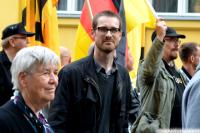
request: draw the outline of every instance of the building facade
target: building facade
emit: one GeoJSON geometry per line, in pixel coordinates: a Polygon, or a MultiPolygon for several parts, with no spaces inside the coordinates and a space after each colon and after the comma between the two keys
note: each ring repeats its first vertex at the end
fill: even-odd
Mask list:
{"type": "MultiPolygon", "coordinates": [[[[186,35],[186,39],[182,40],[182,42],[192,41],[200,43],[200,37],[199,39],[200,31],[200,0],[150,0],[156,11],[160,17],[164,18],[167,23],[167,25],[172,27],[176,29],[178,33],[184,34],[186,35]]],[[[74,51],[76,32],[79,23],[79,19],[81,11],[82,6],[84,2],[83,0],[59,0],[58,9],[58,20],[60,45],[64,46],[70,49],[73,55],[74,51]]],[[[7,0],[5,1],[1,1],[0,8],[0,17],[1,15],[0,30],[2,31],[4,27],[10,24],[18,22],[18,9],[19,1],[21,0],[7,0]]],[[[146,54],[148,50],[151,45],[151,34],[153,30],[154,29],[145,29],[145,40],[144,55],[146,54]]],[[[176,62],[178,66],[181,66],[181,62],[178,58],[176,62]]],[[[0,31],[0,35],[1,37],[1,33],[0,31]]]]}

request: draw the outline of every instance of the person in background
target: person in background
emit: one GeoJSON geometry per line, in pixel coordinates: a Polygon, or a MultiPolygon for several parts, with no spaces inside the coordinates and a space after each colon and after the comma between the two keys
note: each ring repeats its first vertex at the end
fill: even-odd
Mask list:
{"type": "Polygon", "coordinates": [[[17,52],[21,49],[27,46],[28,42],[26,37],[30,37],[34,36],[34,33],[28,32],[25,30],[21,23],[16,23],[18,24],[13,24],[8,26],[3,30],[2,35],[2,42],[1,44],[3,49],[0,53],[0,106],[1,106],[9,100],[13,94],[12,86],[13,87],[11,80],[11,75],[10,71],[11,63],[17,52]]]}
{"type": "Polygon", "coordinates": [[[189,3],[189,12],[196,13],[200,13],[200,0],[190,0],[189,3]]]}
{"type": "Polygon", "coordinates": [[[13,60],[11,68],[12,80],[14,90],[18,90],[18,95],[14,96],[15,97],[7,102],[7,103],[0,107],[0,127],[1,133],[53,133],[53,131],[47,122],[45,118],[41,112],[41,109],[51,101],[54,99],[56,87],[58,84],[58,75],[57,77],[59,62],[59,58],[54,52],[49,49],[42,46],[34,46],[28,47],[23,49],[18,52],[13,60]]]}
{"type": "Polygon", "coordinates": [[[60,49],[60,53],[61,67],[62,67],[69,64],[70,62],[71,64],[71,55],[70,51],[66,48],[61,46],[60,49]]]}
{"type": "Polygon", "coordinates": [[[59,83],[56,92],[56,96],[50,107],[49,114],[49,122],[55,132],[60,133],[127,133],[128,131],[129,108],[131,100],[131,83],[129,75],[126,69],[122,66],[116,63],[115,58],[115,51],[118,45],[122,35],[121,28],[122,24],[121,19],[118,15],[110,11],[103,11],[94,16],[92,24],[92,34],[94,41],[95,48],[93,53],[86,57],[70,64],[64,67],[59,73],[59,83]]]}
{"type": "Polygon", "coordinates": [[[185,38],[185,35],[180,34],[176,33],[176,30],[166,25],[165,21],[157,19],[156,29],[152,35],[152,39],[153,43],[146,57],[142,63],[139,68],[137,80],[137,86],[140,90],[141,106],[141,113],[134,124],[132,132],[140,132],[138,133],[147,132],[149,133],[154,132],[159,129],[179,128],[183,127],[181,125],[182,122],[181,117],[181,112],[182,96],[185,86],[182,79],[175,66],[174,61],[178,56],[178,47],[180,43],[179,38],[185,38]],[[139,125],[139,122],[147,122],[143,125],[139,125]]]}
{"type": "Polygon", "coordinates": [[[179,70],[181,74],[184,79],[185,83],[187,84],[194,74],[196,70],[197,65],[199,64],[200,58],[200,45],[194,42],[185,42],[187,43],[183,43],[179,48],[179,56],[183,64],[182,68],[180,69],[179,70]]]}
{"type": "Polygon", "coordinates": [[[134,62],[132,54],[129,48],[128,49],[126,61],[125,67],[127,68],[128,72],[130,72],[134,69],[133,66],[134,62]]]}
{"type": "MultiPolygon", "coordinates": [[[[140,109],[140,102],[139,97],[134,84],[132,83],[131,82],[132,87],[131,92],[132,101],[131,104],[133,104],[129,107],[131,107],[130,110],[131,111],[129,116],[131,121],[130,122],[130,130],[132,125],[133,124],[138,116],[140,109]]],[[[127,54],[125,68],[129,71],[127,72],[131,72],[134,68],[133,66],[134,64],[134,60],[131,52],[129,48],[128,47],[128,51],[127,54]]]]}

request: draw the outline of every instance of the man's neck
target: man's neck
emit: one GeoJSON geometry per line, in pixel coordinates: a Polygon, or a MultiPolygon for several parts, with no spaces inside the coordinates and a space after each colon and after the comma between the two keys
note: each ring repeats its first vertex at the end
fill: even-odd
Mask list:
{"type": "Polygon", "coordinates": [[[191,75],[189,76],[193,76],[195,72],[195,68],[191,65],[193,64],[183,64],[184,69],[191,75]]]}
{"type": "Polygon", "coordinates": [[[4,49],[5,52],[9,60],[12,62],[13,58],[15,57],[16,53],[14,50],[10,49],[4,49]]]}
{"type": "Polygon", "coordinates": [[[94,57],[95,61],[96,61],[107,71],[111,69],[113,64],[114,57],[113,53],[105,54],[107,53],[98,52],[94,52],[94,57]]]}

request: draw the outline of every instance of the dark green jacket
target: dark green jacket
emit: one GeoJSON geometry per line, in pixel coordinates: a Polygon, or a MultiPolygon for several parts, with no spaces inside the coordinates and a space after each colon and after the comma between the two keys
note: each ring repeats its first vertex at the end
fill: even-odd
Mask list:
{"type": "Polygon", "coordinates": [[[175,89],[175,84],[173,78],[168,72],[165,67],[164,63],[162,60],[162,53],[164,44],[157,39],[155,39],[149,52],[144,61],[139,69],[137,80],[137,87],[138,87],[140,91],[141,103],[141,109],[143,113],[139,116],[135,123],[137,126],[137,124],[142,116],[145,117],[147,124],[142,125],[141,129],[138,129],[137,132],[155,132],[156,127],[157,128],[169,128],[170,124],[171,113],[173,106],[174,103],[176,90],[175,89]],[[152,125],[153,123],[153,129],[152,127],[151,123],[152,125]]]}

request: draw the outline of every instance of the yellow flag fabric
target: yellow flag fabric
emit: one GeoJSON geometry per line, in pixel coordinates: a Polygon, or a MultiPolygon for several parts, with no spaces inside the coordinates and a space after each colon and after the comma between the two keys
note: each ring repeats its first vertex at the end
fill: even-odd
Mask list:
{"type": "Polygon", "coordinates": [[[149,2],[146,0],[124,0],[124,5],[126,18],[127,28],[127,34],[128,46],[131,51],[132,54],[134,59],[134,67],[133,71],[130,72],[131,79],[135,82],[135,77],[136,77],[139,64],[139,62],[141,54],[141,48],[144,47],[145,47],[145,29],[146,27],[150,28],[154,28],[155,27],[156,19],[154,12],[149,6],[147,2],[149,2]]]}
{"type": "Polygon", "coordinates": [[[155,25],[156,19],[153,12],[149,6],[147,2],[147,0],[124,0],[124,5],[126,18],[127,28],[127,32],[131,31],[133,28],[140,24],[145,23],[147,27],[149,27],[153,28],[155,25]]]}
{"type": "Polygon", "coordinates": [[[141,47],[143,43],[144,43],[142,39],[143,37],[142,38],[143,34],[143,29],[142,24],[137,24],[137,26],[130,31],[128,32],[127,36],[128,40],[127,38],[128,42],[128,46],[132,54],[134,62],[133,65],[133,69],[130,73],[130,76],[134,83],[135,85],[135,77],[136,77],[139,64],[139,62],[141,54],[141,47]]]}
{"type": "Polygon", "coordinates": [[[76,44],[78,45],[75,45],[75,51],[76,49],[75,54],[76,52],[75,57],[76,61],[77,60],[81,58],[86,56],[88,53],[89,48],[92,44],[93,41],[89,35],[85,30],[82,24],[80,23],[78,27],[76,39],[76,44]],[[83,43],[84,41],[84,45],[83,43]]]}
{"type": "Polygon", "coordinates": [[[59,55],[59,35],[58,28],[57,13],[57,9],[56,7],[58,0],[20,0],[19,12],[22,11],[19,14],[19,17],[21,17],[25,19],[21,19],[23,24],[25,25],[27,31],[33,32],[37,34],[35,36],[30,38],[29,43],[30,41],[30,46],[33,45],[41,45],[49,48],[55,52],[59,55]],[[25,12],[25,14],[22,14],[22,12],[25,12]]]}

